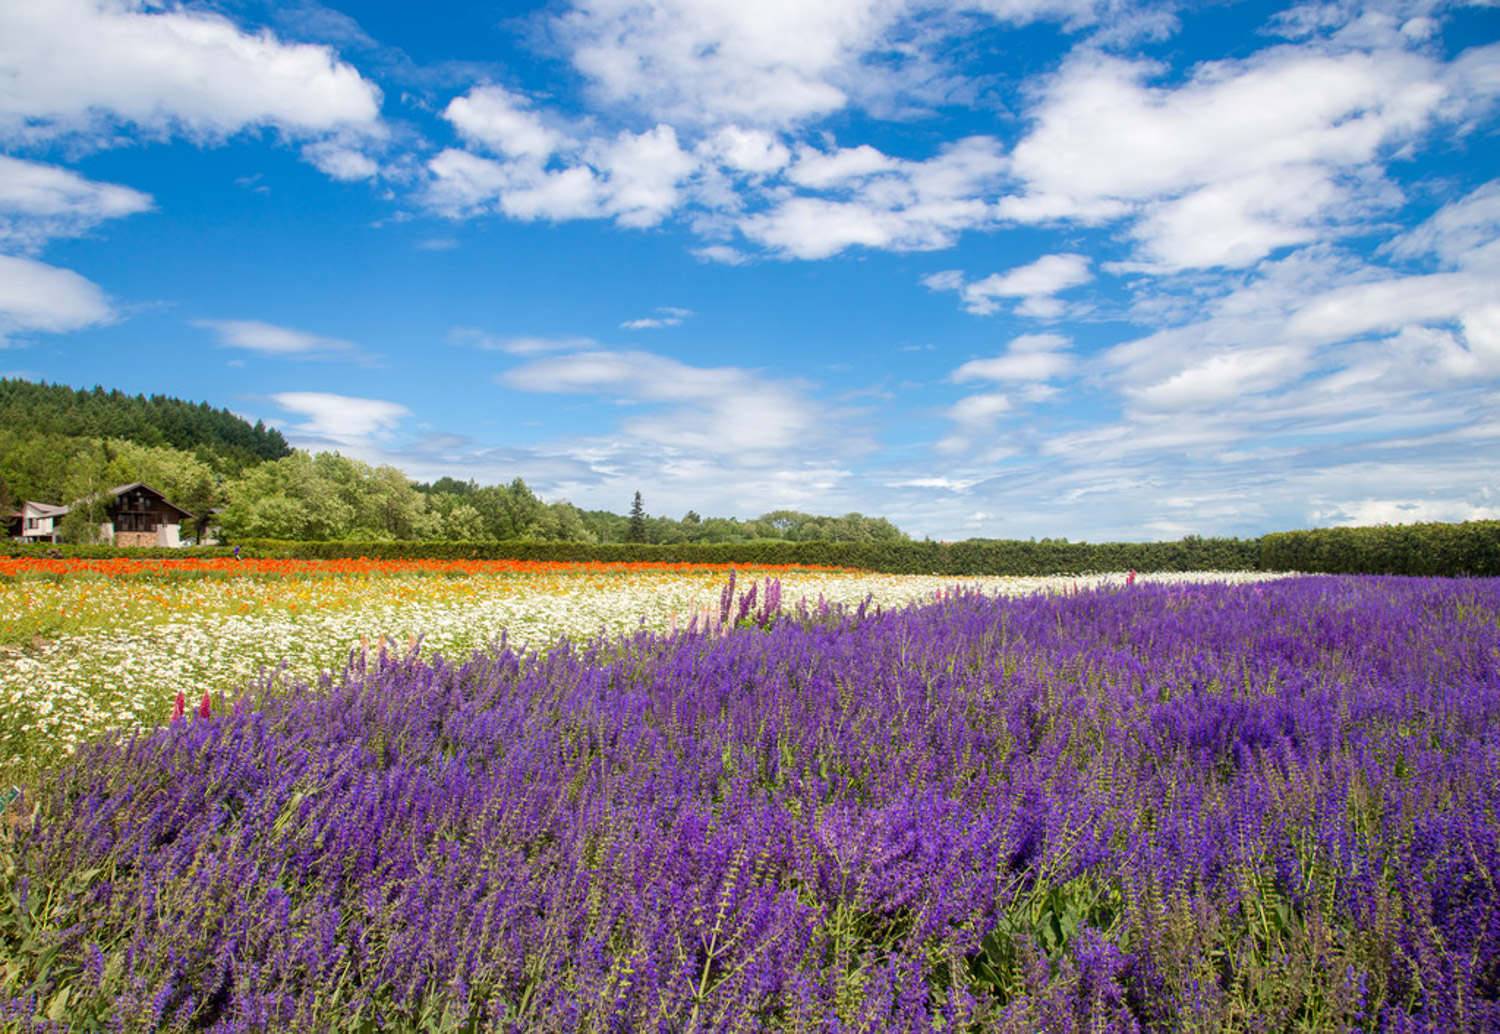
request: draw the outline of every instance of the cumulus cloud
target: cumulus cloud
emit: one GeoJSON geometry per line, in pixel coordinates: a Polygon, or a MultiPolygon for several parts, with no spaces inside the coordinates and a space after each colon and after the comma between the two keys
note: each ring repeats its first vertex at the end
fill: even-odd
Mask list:
{"type": "Polygon", "coordinates": [[[802,168],[805,182],[826,192],[815,194],[797,194],[775,199],[767,209],[742,216],[736,226],[746,238],[786,258],[823,259],[855,246],[902,251],[930,250],[951,246],[962,231],[990,226],[995,219],[993,204],[985,196],[998,185],[1006,163],[998,140],[987,137],[969,137],[947,145],[931,158],[920,161],[889,158],[869,147],[816,154],[804,151],[792,171],[802,168]]]}
{"type": "Polygon", "coordinates": [[[685,0],[578,0],[556,20],[575,67],[589,80],[598,99],[608,105],[626,105],[678,123],[712,124],[726,122],[777,127],[840,110],[848,101],[847,87],[838,84],[903,12],[900,0],[835,0],[814,4],[746,4],[725,0],[704,3],[685,0]]]}
{"type": "Polygon", "coordinates": [[[1003,382],[1047,381],[1066,375],[1074,369],[1074,360],[1069,351],[1072,343],[1069,338],[1056,334],[1032,334],[1019,336],[1011,341],[1000,355],[991,358],[972,360],[963,364],[954,371],[951,380],[961,383],[977,380],[1003,382]]]}
{"type": "Polygon", "coordinates": [[[631,109],[681,125],[713,126],[728,123],[785,129],[865,101],[906,94],[922,97],[922,86],[943,78],[940,65],[909,42],[925,33],[936,42],[961,35],[971,27],[967,15],[1018,25],[1051,18],[1074,30],[1095,26],[1102,18],[1124,16],[1133,5],[1115,0],[973,0],[957,4],[923,0],[824,0],[818,3],[742,3],[731,0],[576,0],[555,18],[554,29],[600,104],[631,109]]]}
{"type": "Polygon", "coordinates": [[[1013,406],[1008,396],[1002,393],[992,392],[964,397],[947,409],[945,414],[955,426],[954,431],[936,443],[937,452],[948,454],[964,452],[994,433],[999,419],[1012,411],[1013,406]]]}
{"type": "Polygon", "coordinates": [[[613,217],[620,225],[640,228],[658,224],[678,206],[681,184],[697,170],[700,161],[680,146],[674,127],[662,124],[639,133],[628,130],[574,141],[546,131],[539,120],[516,117],[530,115],[518,95],[505,93],[503,103],[495,87],[479,87],[450,104],[443,115],[465,135],[478,140],[500,157],[486,157],[456,148],[445,149],[427,162],[428,183],[424,197],[431,207],[453,218],[495,211],[520,220],[563,220],[613,217]]]}
{"type": "Polygon", "coordinates": [[[1378,167],[1383,157],[1433,124],[1448,93],[1439,62],[1414,50],[1387,46],[1376,52],[1304,45],[1272,47],[1241,60],[1204,63],[1181,85],[1153,85],[1159,66],[1087,51],[1075,55],[1045,86],[1031,112],[1031,127],[1014,149],[1012,170],[1025,189],[999,203],[1003,215],[1021,222],[1068,220],[1097,223],[1134,216],[1135,268],[1163,271],[1249,265],[1280,248],[1315,241],[1400,198],[1378,167]]]}
{"type": "Polygon", "coordinates": [[[114,317],[113,310],[103,291],[95,284],[73,272],[24,257],[0,255],[0,348],[13,342],[16,337],[34,332],[55,333],[72,331],[107,322],[114,317]]]}
{"type": "Polygon", "coordinates": [[[89,180],[66,168],[0,155],[0,245],[31,252],[52,238],[78,236],[101,222],[150,210],[154,203],[149,195],[128,187],[89,180]]]}
{"type": "Polygon", "coordinates": [[[1074,30],[1120,14],[1128,3],[1060,0],[981,0],[957,6],[921,0],[835,0],[831,3],[754,5],[678,0],[578,0],[552,20],[558,38],[590,85],[594,103],[650,130],[607,133],[597,121],[563,116],[519,92],[484,84],[451,101],[443,113],[468,146],[442,152],[428,163],[428,205],[453,218],[493,213],[519,219],[613,219],[625,226],[648,227],[685,212],[705,241],[694,253],[705,260],[739,265],[749,257],[733,235],[781,258],[822,259],[855,247],[908,251],[948,247],[966,230],[998,226],[996,203],[1006,164],[1003,146],[994,137],[976,136],[942,145],[929,157],[895,157],[867,144],[841,148],[825,137],[816,143],[800,136],[804,126],[852,103],[894,112],[922,94],[922,84],[963,80],[942,70],[937,45],[988,18],[1018,25],[1051,18],[1074,30]]]}
{"type": "Polygon", "coordinates": [[[1016,410],[1018,400],[1022,403],[1043,402],[1053,397],[1058,389],[1048,382],[1070,375],[1076,367],[1069,338],[1055,334],[1032,334],[1015,337],[998,356],[967,361],[952,372],[949,380],[961,384],[983,381],[1006,387],[1006,392],[988,391],[961,398],[944,413],[954,427],[936,446],[939,453],[951,455],[967,452],[988,442],[987,459],[994,460],[1012,455],[1015,450],[1008,444],[996,444],[994,431],[1000,418],[1016,410]]]}
{"type": "MultiPolygon", "coordinates": [[[[183,134],[199,140],[218,140],[250,127],[273,127],[291,138],[312,139],[333,135],[371,139],[383,133],[379,118],[381,92],[326,46],[282,42],[268,32],[248,33],[221,15],[133,0],[50,0],[46,3],[0,4],[0,140],[35,143],[64,137],[96,144],[107,143],[118,126],[153,135],[183,134]]],[[[353,158],[316,150],[309,157],[347,179],[356,170],[353,158]]]]}
{"type": "Polygon", "coordinates": [[[528,97],[495,85],[484,85],[452,100],[442,114],[463,137],[496,154],[514,158],[527,158],[543,161],[564,147],[570,141],[560,130],[547,125],[528,97]]]}
{"type": "Polygon", "coordinates": [[[943,271],[924,278],[922,283],[933,291],[958,291],[964,310],[977,315],[990,315],[1001,310],[1001,299],[1018,301],[1015,310],[1018,314],[1040,318],[1055,318],[1063,313],[1067,306],[1054,295],[1093,280],[1088,257],[1077,253],[1046,255],[1030,264],[968,283],[960,271],[943,271]]]}
{"type": "Polygon", "coordinates": [[[762,175],[778,172],[790,162],[790,150],[775,134],[759,129],[727,125],[705,139],[699,148],[700,152],[718,164],[736,172],[762,175]]]}

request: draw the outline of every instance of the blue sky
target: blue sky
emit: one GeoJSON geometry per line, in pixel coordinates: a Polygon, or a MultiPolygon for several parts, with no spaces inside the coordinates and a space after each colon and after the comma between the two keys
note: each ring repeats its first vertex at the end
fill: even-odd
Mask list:
{"type": "Polygon", "coordinates": [[[280,426],[296,444],[398,465],[414,477],[524,478],[546,497],[623,511],[638,488],[651,512],[751,515],[779,508],[884,514],[915,535],[1149,539],[1346,523],[1500,517],[1500,6],[1429,1],[1187,4],[1129,0],[788,0],[566,0],[542,5],[0,0],[0,373],[205,400],[280,426]]]}

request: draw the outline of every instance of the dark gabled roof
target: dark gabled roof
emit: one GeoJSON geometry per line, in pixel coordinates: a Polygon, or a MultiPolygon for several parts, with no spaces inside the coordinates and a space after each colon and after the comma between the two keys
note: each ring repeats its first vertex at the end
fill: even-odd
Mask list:
{"type": "Polygon", "coordinates": [[[150,493],[158,498],[164,504],[184,517],[193,518],[193,514],[167,500],[163,493],[144,483],[134,482],[128,484],[117,486],[108,490],[107,494],[113,498],[117,499],[132,490],[140,489],[150,493]]]}

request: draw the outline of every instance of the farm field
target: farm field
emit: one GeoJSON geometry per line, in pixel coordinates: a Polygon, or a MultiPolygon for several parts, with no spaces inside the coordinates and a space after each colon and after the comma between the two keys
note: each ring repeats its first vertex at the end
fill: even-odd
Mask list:
{"type": "Polygon", "coordinates": [[[419,653],[372,658],[321,690],[269,692],[211,717],[90,744],[35,797],[33,822],[10,829],[0,932],[0,1018],[166,1030],[1295,1030],[1486,1031],[1500,1027],[1500,581],[1316,577],[1249,585],[1107,584],[1086,591],[1009,597],[960,592],[900,610],[756,617],[738,629],[564,644],[527,658],[507,649],[449,661],[419,653]]]}
{"type": "MultiPolygon", "coordinates": [[[[414,637],[424,652],[458,658],[501,639],[519,650],[545,649],[563,636],[576,640],[646,629],[662,633],[716,610],[729,569],[710,565],[541,563],[520,561],[220,560],[71,560],[0,558],[0,784],[25,783],[54,765],[82,740],[109,729],[149,729],[165,722],[180,691],[195,705],[206,691],[221,705],[253,681],[269,676],[284,684],[343,669],[354,652],[407,651],[414,637]]],[[[876,607],[897,607],[959,584],[956,580],[824,570],[763,570],[740,570],[740,580],[780,579],[785,605],[857,604],[869,596],[876,607]]],[[[1092,579],[1052,578],[965,579],[961,584],[990,593],[1024,594],[1122,580],[1118,575],[1092,579]]],[[[1265,575],[1191,575],[1242,581],[1265,575]]]]}

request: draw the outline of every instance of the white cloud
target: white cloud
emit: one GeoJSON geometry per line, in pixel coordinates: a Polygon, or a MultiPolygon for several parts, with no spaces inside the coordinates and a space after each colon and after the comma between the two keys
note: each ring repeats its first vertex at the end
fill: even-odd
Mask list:
{"type": "Polygon", "coordinates": [[[554,20],[554,31],[568,49],[575,68],[587,78],[598,101],[685,126],[738,125],[787,128],[863,103],[901,110],[912,101],[932,101],[923,88],[947,84],[947,71],[933,53],[973,28],[968,15],[982,15],[1014,25],[1055,18],[1072,30],[1097,23],[1101,15],[1124,15],[1133,5],[1112,0],[972,0],[957,4],[926,0],[823,0],[813,3],[778,0],[749,4],[733,0],[576,0],[554,20]],[[927,41],[927,48],[912,45],[915,38],[927,41]]]}
{"type": "Polygon", "coordinates": [[[1388,277],[1375,281],[1344,286],[1305,303],[1287,324],[1287,331],[1293,336],[1315,342],[1345,339],[1383,330],[1394,330],[1411,323],[1452,320],[1468,309],[1484,304],[1495,296],[1495,281],[1492,274],[1477,272],[1460,272],[1403,277],[1388,277]]]}
{"type": "Polygon", "coordinates": [[[603,181],[604,207],[621,225],[639,227],[655,226],[678,205],[678,185],[697,169],[697,160],[680,147],[674,127],[662,124],[642,133],[623,131],[608,143],[594,144],[589,162],[600,171],[603,181]]]}
{"type": "Polygon", "coordinates": [[[1213,355],[1191,364],[1160,381],[1127,390],[1128,397],[1147,408],[1171,410],[1218,406],[1237,397],[1279,387],[1295,379],[1307,370],[1310,357],[1305,351],[1290,347],[1253,348],[1248,347],[1213,355]]]}
{"type": "Polygon", "coordinates": [[[1445,205],[1421,224],[1395,238],[1386,250],[1397,258],[1410,259],[1433,255],[1449,268],[1484,265],[1500,270],[1500,178],[1484,184],[1463,197],[1445,205]]]}
{"type": "Polygon", "coordinates": [[[80,235],[104,220],[122,217],[150,210],[153,203],[149,195],[125,186],[89,180],[68,169],[0,155],[0,244],[31,252],[51,238],[80,235]]]}
{"type": "Polygon", "coordinates": [[[740,250],[728,245],[715,244],[700,247],[693,250],[693,254],[701,260],[731,266],[738,266],[743,265],[750,261],[749,256],[740,250]]]}
{"type": "Polygon", "coordinates": [[[183,133],[199,139],[219,139],[249,127],[270,126],[297,138],[344,132],[379,134],[380,91],[326,46],[280,42],[268,32],[247,33],[219,14],[151,5],[142,0],[49,0],[45,3],[12,2],[0,6],[0,138],[31,141],[84,133],[97,142],[115,125],[129,125],[151,134],[183,133]]]}
{"type": "Polygon", "coordinates": [[[1320,523],[1348,526],[1363,526],[1425,522],[1447,522],[1500,519],[1500,506],[1476,504],[1464,499],[1366,499],[1353,500],[1316,513],[1314,518],[1320,523]]]}
{"type": "Polygon", "coordinates": [[[516,158],[529,158],[544,161],[569,143],[565,134],[547,124],[528,98],[495,85],[485,85],[473,89],[450,102],[442,114],[466,139],[482,146],[496,154],[516,158]]]}
{"type": "Polygon", "coordinates": [[[941,477],[921,477],[889,482],[887,487],[900,488],[937,489],[962,494],[978,483],[979,479],[954,479],[941,477]]]}
{"type": "Polygon", "coordinates": [[[617,401],[657,407],[647,414],[628,418],[621,427],[626,435],[687,455],[695,453],[732,459],[732,463],[763,464],[780,451],[806,448],[828,422],[799,386],[735,367],[699,367],[649,352],[596,350],[534,360],[504,373],[499,380],[508,387],[530,392],[596,395],[617,401]]]}
{"type": "Polygon", "coordinates": [[[0,255],[0,346],[4,346],[17,335],[32,332],[56,333],[76,330],[106,322],[113,318],[113,312],[105,295],[95,284],[73,272],[27,258],[0,255]]]}
{"type": "Polygon", "coordinates": [[[776,172],[786,166],[790,160],[790,150],[773,134],[761,129],[749,129],[730,124],[720,129],[700,145],[700,149],[707,157],[737,172],[762,175],[776,172]]]}
{"type": "Polygon", "coordinates": [[[198,320],[193,325],[214,331],[221,347],[242,349],[267,356],[301,358],[354,358],[359,356],[359,350],[350,342],[264,322],[251,320],[198,320]]]}
{"type": "Polygon", "coordinates": [[[1387,151],[1424,131],[1437,116],[1447,91],[1439,64],[1407,48],[1337,51],[1306,45],[1271,47],[1244,60],[1203,63],[1183,85],[1149,85],[1162,70],[1147,62],[1125,60],[1086,50],[1075,55],[1045,87],[1032,113],[1032,127],[1014,149],[1012,170],[1027,190],[1000,203],[1006,217],[1025,222],[1071,219],[1094,223],[1137,214],[1132,233],[1139,246],[1133,267],[1158,271],[1249,265],[1279,248],[1321,238],[1400,198],[1378,169],[1387,151]]]}
{"type": "Polygon", "coordinates": [[[638,134],[624,129],[613,136],[566,142],[566,149],[553,153],[565,143],[563,136],[542,140],[531,128],[495,127],[495,87],[480,87],[450,104],[446,116],[471,134],[484,131],[489,145],[504,156],[497,161],[461,149],[447,148],[427,162],[426,204],[451,217],[497,211],[519,220],[563,220],[612,217],[622,226],[645,227],[656,225],[678,206],[681,183],[698,170],[699,160],[681,148],[674,128],[663,124],[638,134]],[[474,102],[456,111],[459,101],[474,102]]]}
{"type": "Polygon", "coordinates": [[[758,126],[786,125],[841,109],[848,101],[846,89],[836,83],[902,14],[902,0],[829,0],[814,4],[785,2],[750,4],[729,0],[577,0],[556,22],[576,68],[590,80],[598,97],[607,104],[625,105],[677,123],[713,125],[729,122],[758,126]]]}
{"type": "Polygon", "coordinates": [[[380,172],[380,165],[359,146],[340,139],[329,139],[308,144],[302,148],[302,154],[309,162],[330,178],[344,182],[350,182],[372,179],[380,172]]]}
{"type": "MultiPolygon", "coordinates": [[[[945,414],[955,426],[953,432],[938,441],[935,447],[939,453],[954,454],[966,452],[993,435],[999,419],[1012,411],[1013,405],[1007,394],[990,392],[964,397],[948,408],[945,414]]],[[[993,454],[990,458],[999,458],[993,454]]]]}
{"type": "Polygon", "coordinates": [[[1014,338],[1002,354],[991,358],[968,361],[956,369],[951,379],[959,383],[976,380],[1003,382],[1045,381],[1065,375],[1074,368],[1074,358],[1068,353],[1072,343],[1069,338],[1055,334],[1031,334],[1014,338]]]}
{"type": "Polygon", "coordinates": [[[632,330],[657,329],[681,325],[684,320],[693,315],[692,310],[679,307],[663,306],[656,309],[657,316],[636,318],[621,323],[621,328],[632,330]]]}
{"type": "Polygon", "coordinates": [[[288,429],[293,441],[309,448],[334,448],[357,454],[367,454],[374,444],[396,429],[410,412],[405,406],[389,401],[346,396],[332,393],[294,391],[278,393],[271,396],[276,405],[306,419],[288,429]]]}
{"type": "Polygon", "coordinates": [[[995,211],[984,195],[996,187],[1006,163],[997,140],[987,137],[970,137],[945,146],[937,155],[922,162],[874,156],[873,148],[824,153],[821,158],[804,152],[794,169],[812,163],[811,181],[834,189],[834,197],[796,195],[775,201],[770,209],[741,217],[736,224],[745,237],[788,258],[823,259],[854,246],[899,250],[930,250],[950,246],[961,231],[992,225],[995,211]]]}
{"type": "Polygon", "coordinates": [[[787,178],[798,186],[818,190],[843,187],[883,172],[893,171],[899,167],[899,163],[870,145],[862,145],[851,148],[839,148],[829,152],[808,148],[799,152],[796,162],[787,172],[787,178]]]}
{"type": "Polygon", "coordinates": [[[556,352],[591,350],[598,347],[596,342],[591,338],[576,336],[546,337],[540,336],[500,336],[472,327],[454,327],[449,334],[449,340],[487,351],[496,351],[519,356],[533,356],[556,352]]]}
{"type": "Polygon", "coordinates": [[[1065,253],[1044,256],[1033,263],[967,283],[960,271],[945,271],[923,278],[923,284],[933,291],[958,291],[965,311],[978,315],[990,315],[1000,310],[1000,299],[1020,299],[1017,313],[1040,318],[1054,318],[1065,310],[1064,304],[1052,296],[1062,291],[1090,282],[1093,278],[1087,257],[1079,254],[1065,253]]]}

